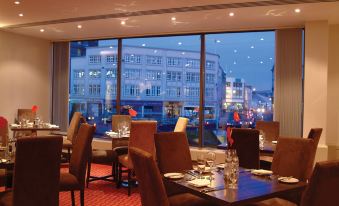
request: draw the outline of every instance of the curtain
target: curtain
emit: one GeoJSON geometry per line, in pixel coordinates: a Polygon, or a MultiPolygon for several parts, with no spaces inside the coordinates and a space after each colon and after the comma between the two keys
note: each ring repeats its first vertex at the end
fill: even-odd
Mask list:
{"type": "Polygon", "coordinates": [[[60,126],[61,131],[66,131],[68,127],[68,110],[69,88],[69,71],[70,61],[69,50],[70,46],[69,42],[54,42],[53,45],[53,72],[52,77],[53,81],[52,86],[52,122],[60,126]]]}
{"type": "Polygon", "coordinates": [[[302,72],[302,29],[282,29],[280,30],[276,30],[276,43],[275,66],[274,104],[274,120],[280,122],[280,136],[302,136],[302,130],[303,91],[302,72]]]}

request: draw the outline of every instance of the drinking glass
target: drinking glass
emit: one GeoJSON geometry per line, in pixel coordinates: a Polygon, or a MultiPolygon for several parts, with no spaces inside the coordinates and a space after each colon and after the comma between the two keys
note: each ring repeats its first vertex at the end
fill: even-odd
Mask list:
{"type": "Polygon", "coordinates": [[[206,164],[205,159],[203,154],[198,154],[197,159],[197,167],[199,174],[199,178],[202,178],[202,174],[205,170],[206,164]]]}
{"type": "Polygon", "coordinates": [[[230,182],[229,187],[229,188],[233,189],[237,189],[238,175],[238,171],[234,166],[231,170],[229,177],[230,182]]]}
{"type": "Polygon", "coordinates": [[[122,128],[123,126],[121,121],[119,124],[118,122],[118,137],[120,138],[122,134],[122,128]]]}
{"type": "Polygon", "coordinates": [[[208,152],[206,156],[206,160],[207,164],[210,168],[212,170],[213,167],[215,162],[216,156],[217,155],[213,152],[212,151],[208,152]]]}

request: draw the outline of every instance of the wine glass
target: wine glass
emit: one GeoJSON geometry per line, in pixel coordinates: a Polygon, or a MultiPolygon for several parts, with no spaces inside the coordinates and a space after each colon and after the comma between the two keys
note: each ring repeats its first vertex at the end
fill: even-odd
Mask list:
{"type": "Polygon", "coordinates": [[[210,152],[207,153],[206,158],[207,165],[211,168],[210,169],[211,171],[213,167],[215,162],[216,156],[215,152],[210,151],[210,152]]]}
{"type": "Polygon", "coordinates": [[[206,164],[204,154],[198,154],[197,159],[197,167],[199,174],[199,178],[202,178],[202,174],[205,170],[206,164]]]}

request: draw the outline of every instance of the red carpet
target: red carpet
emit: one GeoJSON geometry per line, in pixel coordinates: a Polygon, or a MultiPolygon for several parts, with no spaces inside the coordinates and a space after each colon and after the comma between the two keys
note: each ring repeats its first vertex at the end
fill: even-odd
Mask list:
{"type": "MultiPolygon", "coordinates": [[[[116,189],[115,184],[110,182],[104,181],[93,181],[95,182],[90,182],[89,187],[85,189],[85,206],[141,206],[140,197],[138,192],[138,188],[133,188],[132,193],[130,197],[128,197],[127,192],[127,188],[116,189]]],[[[111,171],[111,167],[102,165],[92,164],[91,174],[95,176],[103,176],[109,174],[111,171]]],[[[61,192],[59,197],[59,206],[71,206],[71,197],[70,192],[61,192]]],[[[79,198],[79,192],[75,192],[76,205],[80,205],[79,198]]],[[[63,168],[62,171],[66,171],[69,169],[63,168]]]]}

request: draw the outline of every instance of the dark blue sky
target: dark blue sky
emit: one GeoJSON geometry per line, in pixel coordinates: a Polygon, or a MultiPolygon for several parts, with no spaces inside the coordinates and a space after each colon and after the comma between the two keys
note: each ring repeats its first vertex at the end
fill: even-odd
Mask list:
{"type": "MultiPolygon", "coordinates": [[[[247,85],[250,85],[254,87],[258,90],[270,90],[272,86],[272,74],[271,69],[274,64],[275,34],[272,30],[267,32],[250,32],[234,33],[214,34],[206,35],[206,51],[220,55],[220,64],[226,73],[228,77],[244,78],[247,85]]],[[[200,35],[194,36],[186,36],[139,38],[127,39],[123,40],[123,45],[129,45],[172,49],[200,51],[200,35]]]]}

